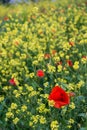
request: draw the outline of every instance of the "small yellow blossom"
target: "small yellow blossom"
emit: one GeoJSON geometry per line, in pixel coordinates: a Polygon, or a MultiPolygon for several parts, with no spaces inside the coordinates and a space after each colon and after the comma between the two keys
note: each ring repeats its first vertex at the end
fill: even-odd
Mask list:
{"type": "Polygon", "coordinates": [[[41,124],[45,124],[46,122],[46,118],[43,116],[39,116],[39,120],[41,124]]]}
{"type": "Polygon", "coordinates": [[[68,106],[72,109],[75,109],[75,104],[73,102],[68,106]]]}
{"type": "Polygon", "coordinates": [[[20,119],[16,117],[13,121],[14,124],[17,124],[19,120],[20,119]]]}
{"type": "Polygon", "coordinates": [[[77,61],[75,61],[73,67],[75,70],[79,69],[79,62],[77,61]]]}
{"type": "Polygon", "coordinates": [[[53,66],[49,64],[47,65],[48,69],[48,72],[51,73],[55,72],[56,70],[55,66],[53,66]]]}
{"type": "Polygon", "coordinates": [[[70,118],[68,122],[70,123],[68,124],[73,124],[74,122],[74,120],[70,118]]]}
{"type": "Polygon", "coordinates": [[[59,125],[57,120],[53,121],[52,121],[50,125],[51,129],[52,130],[58,130],[59,125]]]}
{"type": "Polygon", "coordinates": [[[67,128],[71,129],[69,128],[73,127],[71,125],[67,125],[67,128]]]}
{"type": "Polygon", "coordinates": [[[13,113],[9,111],[9,112],[6,113],[6,118],[13,118],[14,116],[14,114],[13,113]]]}
{"type": "Polygon", "coordinates": [[[31,121],[29,121],[29,126],[33,126],[33,122],[31,121]]]}
{"type": "Polygon", "coordinates": [[[62,65],[58,65],[58,72],[61,72],[62,70],[62,65]]]}
{"type": "Polygon", "coordinates": [[[12,103],[11,105],[11,109],[16,109],[17,108],[17,104],[16,103],[12,103]]]}
{"type": "Polygon", "coordinates": [[[27,106],[25,105],[24,104],[21,108],[21,109],[23,112],[27,110],[27,106]]]}
{"type": "Polygon", "coordinates": [[[48,105],[49,103],[49,106],[53,107],[55,103],[53,100],[49,100],[48,105]]]}
{"type": "Polygon", "coordinates": [[[0,101],[1,103],[4,99],[4,96],[0,96],[0,101]]]}

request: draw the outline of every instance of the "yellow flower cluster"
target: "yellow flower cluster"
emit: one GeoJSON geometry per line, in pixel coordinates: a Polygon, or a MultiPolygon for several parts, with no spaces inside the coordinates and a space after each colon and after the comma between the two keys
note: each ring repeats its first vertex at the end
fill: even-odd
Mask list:
{"type": "MultiPolygon", "coordinates": [[[[78,120],[76,116],[86,112],[86,95],[87,87],[86,89],[87,65],[87,50],[86,52],[87,44],[87,10],[86,12],[87,7],[85,4],[79,5],[75,0],[69,1],[62,0],[55,2],[50,2],[46,1],[36,4],[32,4],[32,2],[29,4],[24,4],[12,5],[6,6],[0,5],[0,128],[5,129],[15,129],[19,130],[23,129],[38,130],[46,130],[78,129],[78,124],[80,124],[79,127],[83,127],[85,120],[85,116],[84,119],[81,115],[81,121],[78,120]],[[54,86],[59,86],[63,88],[67,93],[70,99],[70,103],[66,106],[61,107],[60,109],[56,109],[54,100],[49,100],[49,95],[51,91],[54,86]],[[41,70],[44,74],[41,73],[37,74],[38,70],[41,70]],[[76,113],[74,117],[72,113],[76,113]],[[75,127],[73,126],[75,122],[75,127]]],[[[62,97],[61,98],[56,98],[56,93],[53,98],[60,104],[63,102],[62,98],[63,95],[58,94],[62,97]],[[62,101],[59,101],[61,99],[62,101]]]]}
{"type": "Polygon", "coordinates": [[[57,120],[53,121],[52,121],[50,125],[51,129],[52,130],[58,130],[59,125],[57,120]]]}
{"type": "Polygon", "coordinates": [[[79,62],[77,61],[75,61],[73,67],[75,70],[79,69],[79,62]]]}

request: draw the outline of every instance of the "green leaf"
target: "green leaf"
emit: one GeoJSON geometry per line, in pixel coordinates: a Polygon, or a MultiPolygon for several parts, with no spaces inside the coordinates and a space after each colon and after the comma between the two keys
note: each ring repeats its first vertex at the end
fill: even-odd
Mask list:
{"type": "Polygon", "coordinates": [[[81,127],[80,130],[86,130],[86,127],[81,127]]]}
{"type": "Polygon", "coordinates": [[[87,117],[86,113],[80,113],[78,116],[82,117],[87,118],[87,117]]]}
{"type": "Polygon", "coordinates": [[[83,96],[78,96],[77,99],[78,100],[80,101],[85,99],[85,97],[83,96]]]}

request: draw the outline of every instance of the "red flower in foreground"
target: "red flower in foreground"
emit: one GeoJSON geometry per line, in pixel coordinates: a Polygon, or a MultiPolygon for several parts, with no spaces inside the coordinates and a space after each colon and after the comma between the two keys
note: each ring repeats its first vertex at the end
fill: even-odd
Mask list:
{"type": "Polygon", "coordinates": [[[45,74],[44,74],[43,70],[38,70],[36,75],[39,77],[44,77],[45,74]]]}
{"type": "Polygon", "coordinates": [[[61,107],[69,104],[70,103],[70,99],[69,95],[64,91],[66,90],[64,90],[59,86],[55,86],[52,90],[48,98],[49,100],[53,100],[54,102],[54,107],[57,108],[61,108],[61,107]]]}
{"type": "Polygon", "coordinates": [[[72,67],[73,65],[72,61],[71,60],[67,60],[67,62],[68,66],[72,67]]]}
{"type": "Polygon", "coordinates": [[[15,82],[14,78],[13,78],[9,80],[9,83],[12,85],[16,86],[16,82],[15,82]]]}

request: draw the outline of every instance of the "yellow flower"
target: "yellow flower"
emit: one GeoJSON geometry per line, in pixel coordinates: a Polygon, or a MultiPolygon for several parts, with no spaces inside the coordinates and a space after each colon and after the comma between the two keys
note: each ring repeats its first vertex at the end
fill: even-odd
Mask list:
{"type": "Polygon", "coordinates": [[[58,121],[56,120],[54,121],[52,121],[50,125],[51,129],[52,130],[58,130],[59,124],[58,126],[58,121]]]}
{"type": "Polygon", "coordinates": [[[46,82],[43,84],[46,88],[49,84],[49,82],[46,82]]]}
{"type": "Polygon", "coordinates": [[[13,118],[14,116],[14,114],[13,113],[9,111],[9,112],[6,113],[6,118],[13,118]]]}
{"type": "Polygon", "coordinates": [[[14,125],[15,124],[17,124],[19,120],[17,117],[13,120],[14,125]]]}
{"type": "Polygon", "coordinates": [[[36,110],[40,112],[38,113],[45,113],[49,112],[49,109],[46,108],[45,104],[38,102],[40,104],[39,108],[38,106],[36,110]]]}
{"type": "Polygon", "coordinates": [[[73,67],[76,71],[79,67],[79,62],[77,61],[75,61],[73,67]]]}
{"type": "Polygon", "coordinates": [[[16,109],[17,108],[17,104],[16,103],[12,103],[11,105],[11,109],[16,109]]]}
{"type": "Polygon", "coordinates": [[[19,108],[18,110],[17,108],[16,113],[19,114],[20,112],[19,108]]]}
{"type": "Polygon", "coordinates": [[[60,61],[60,57],[58,56],[54,56],[53,58],[55,62],[56,62],[60,61]]]}
{"type": "Polygon", "coordinates": [[[34,65],[38,65],[38,61],[36,60],[35,60],[31,63],[34,65]]]}
{"type": "Polygon", "coordinates": [[[34,77],[34,73],[33,72],[29,74],[29,77],[32,78],[34,77]]]}
{"type": "Polygon", "coordinates": [[[73,102],[68,106],[72,109],[75,109],[75,104],[73,102]]]}
{"type": "Polygon", "coordinates": [[[0,96],[0,102],[4,100],[4,96],[0,96]]]}
{"type": "Polygon", "coordinates": [[[29,124],[29,126],[33,126],[33,122],[30,121],[29,124]]]}
{"type": "Polygon", "coordinates": [[[69,59],[69,55],[66,55],[66,59],[68,60],[69,59]]]}
{"type": "Polygon", "coordinates": [[[58,65],[58,72],[61,72],[62,70],[62,65],[58,65]]]}
{"type": "Polygon", "coordinates": [[[27,110],[27,106],[25,105],[24,104],[21,108],[21,109],[23,112],[27,110]]]}
{"type": "Polygon", "coordinates": [[[46,122],[46,118],[43,116],[39,116],[39,120],[41,124],[45,124],[46,122]]]}
{"type": "Polygon", "coordinates": [[[47,68],[48,66],[48,72],[51,73],[55,72],[56,70],[55,66],[53,66],[49,64],[48,64],[47,68]]]}
{"type": "Polygon", "coordinates": [[[71,124],[75,123],[74,122],[74,120],[70,118],[68,122],[71,124]]]}
{"type": "Polygon", "coordinates": [[[48,105],[49,103],[49,106],[53,107],[55,103],[53,100],[49,100],[48,105]]]}
{"type": "Polygon", "coordinates": [[[74,90],[74,89],[76,85],[75,85],[71,83],[70,82],[68,86],[69,90],[74,90]]]}
{"type": "Polygon", "coordinates": [[[18,90],[15,90],[14,89],[13,94],[17,94],[18,92],[18,90]]]}
{"type": "Polygon", "coordinates": [[[32,90],[34,91],[30,91],[32,92],[27,96],[32,97],[36,95],[38,95],[39,92],[32,90]]]}
{"type": "Polygon", "coordinates": [[[61,50],[59,53],[60,57],[64,57],[64,54],[61,50]]]}
{"type": "Polygon", "coordinates": [[[39,116],[40,115],[35,115],[34,117],[34,114],[31,118],[33,123],[36,124],[38,122],[39,116]]]}
{"type": "Polygon", "coordinates": [[[18,93],[14,96],[17,98],[20,97],[20,93],[18,93]]]}
{"type": "Polygon", "coordinates": [[[73,127],[71,125],[67,125],[67,128],[71,129],[69,128],[73,127]]]}
{"type": "Polygon", "coordinates": [[[81,60],[81,61],[83,64],[87,63],[87,57],[84,58],[84,56],[81,60]]]}
{"type": "Polygon", "coordinates": [[[77,85],[77,86],[80,90],[81,86],[85,85],[84,84],[84,81],[81,80],[77,85]]]}

